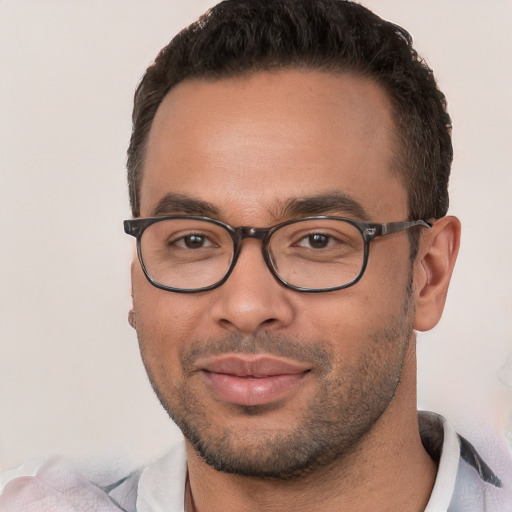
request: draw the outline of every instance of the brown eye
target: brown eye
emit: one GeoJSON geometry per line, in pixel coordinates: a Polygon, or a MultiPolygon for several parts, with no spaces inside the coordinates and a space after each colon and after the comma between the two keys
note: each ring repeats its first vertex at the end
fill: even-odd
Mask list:
{"type": "Polygon", "coordinates": [[[310,247],[316,249],[321,249],[326,247],[328,246],[330,237],[329,236],[318,233],[307,236],[307,241],[310,247]]]}
{"type": "Polygon", "coordinates": [[[190,249],[197,249],[202,247],[205,245],[206,237],[205,237],[201,235],[193,234],[183,237],[183,239],[182,239],[185,246],[190,249]]]}

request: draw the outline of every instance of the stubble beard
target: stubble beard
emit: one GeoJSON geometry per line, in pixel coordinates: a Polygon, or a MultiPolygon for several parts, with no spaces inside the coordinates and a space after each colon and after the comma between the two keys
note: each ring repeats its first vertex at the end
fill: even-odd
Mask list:
{"type": "MultiPolygon", "coordinates": [[[[269,333],[253,336],[230,335],[221,339],[193,341],[181,354],[183,377],[179,384],[172,390],[158,384],[149,365],[145,363],[152,386],[162,405],[202,459],[218,471],[256,478],[295,479],[303,477],[342,458],[359,444],[361,440],[374,426],[392,401],[401,378],[408,347],[414,339],[411,283],[409,281],[401,310],[387,325],[371,333],[363,341],[365,348],[356,364],[350,365],[343,361],[336,361],[328,343],[278,336],[269,333]],[[187,384],[187,370],[198,356],[222,354],[227,352],[256,354],[263,353],[305,360],[314,364],[319,391],[310,402],[299,423],[286,431],[274,429],[241,432],[230,427],[228,419],[222,428],[215,428],[209,418],[209,412],[187,384]]],[[[234,406],[240,415],[255,417],[266,415],[273,406],[234,406]]]]}

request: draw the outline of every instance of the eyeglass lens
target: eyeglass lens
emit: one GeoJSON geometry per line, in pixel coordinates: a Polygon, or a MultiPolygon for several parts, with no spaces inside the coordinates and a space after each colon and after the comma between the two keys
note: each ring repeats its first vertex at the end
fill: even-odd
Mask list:
{"type": "MultiPolygon", "coordinates": [[[[320,289],[342,286],[351,282],[358,277],[364,263],[364,239],[359,229],[346,221],[329,219],[310,219],[284,225],[273,232],[268,245],[269,258],[275,273],[290,285],[303,288],[320,289]]],[[[224,227],[211,222],[194,219],[167,219],[152,224],[145,229],[141,239],[141,256],[147,271],[153,281],[166,287],[191,290],[212,286],[222,280],[229,270],[234,256],[234,244],[231,235],[224,227]]]]}

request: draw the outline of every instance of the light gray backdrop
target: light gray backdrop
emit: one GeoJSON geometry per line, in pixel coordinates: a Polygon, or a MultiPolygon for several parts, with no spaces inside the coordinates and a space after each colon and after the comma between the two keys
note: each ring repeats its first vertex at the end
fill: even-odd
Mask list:
{"type": "MultiPolygon", "coordinates": [[[[0,0],[0,470],[45,453],[64,453],[73,457],[116,458],[129,466],[154,457],[167,447],[178,433],[153,396],[139,359],[136,337],[125,321],[129,304],[129,265],[133,243],[122,231],[122,219],[129,217],[124,168],[133,90],[148,63],[177,30],[195,19],[212,1],[59,0],[0,0]]],[[[512,3],[508,0],[369,0],[366,4],[382,16],[406,27],[414,36],[417,48],[434,68],[448,99],[454,125],[455,164],[453,168],[451,213],[459,216],[463,223],[462,247],[443,321],[432,333],[419,335],[419,404],[447,415],[461,431],[506,432],[510,427],[510,392],[501,381],[512,381],[512,371],[504,366],[512,348],[511,310],[512,212],[511,204],[512,86],[512,3]]]]}

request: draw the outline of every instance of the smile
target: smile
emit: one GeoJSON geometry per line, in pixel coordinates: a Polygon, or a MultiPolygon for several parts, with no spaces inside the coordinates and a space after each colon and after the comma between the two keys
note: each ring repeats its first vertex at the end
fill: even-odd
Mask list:
{"type": "Polygon", "coordinates": [[[310,368],[305,365],[268,357],[256,357],[227,356],[206,362],[202,366],[201,371],[211,392],[222,400],[236,405],[251,406],[268,404],[277,401],[294,390],[309,372],[310,368]]]}

